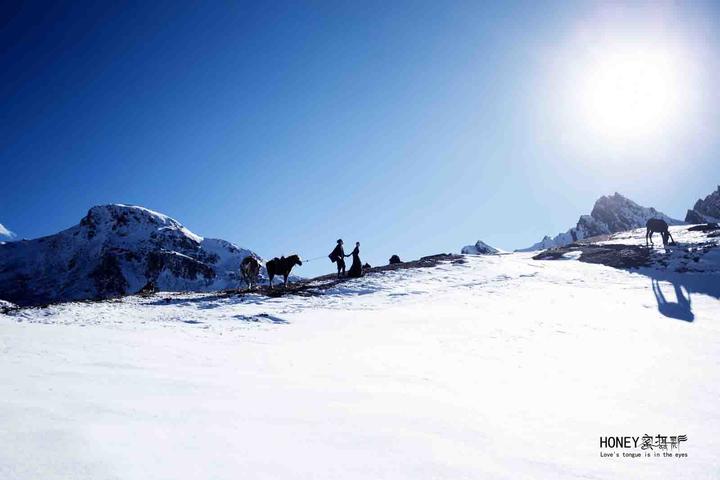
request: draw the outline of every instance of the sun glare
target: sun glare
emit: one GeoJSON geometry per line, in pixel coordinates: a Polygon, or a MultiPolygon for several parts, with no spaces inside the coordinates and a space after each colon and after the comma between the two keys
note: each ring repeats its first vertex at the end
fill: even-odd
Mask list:
{"type": "Polygon", "coordinates": [[[693,142],[697,142],[706,129],[701,120],[704,111],[703,98],[707,97],[708,86],[705,82],[713,58],[706,41],[701,23],[695,24],[688,19],[677,20],[672,6],[650,6],[634,7],[613,5],[599,7],[558,36],[559,41],[545,52],[548,83],[547,94],[536,97],[538,108],[550,121],[540,125],[541,131],[551,133],[548,137],[562,145],[576,159],[592,164],[595,160],[628,162],[658,165],[693,142]]]}
{"type": "Polygon", "coordinates": [[[581,119],[591,131],[606,138],[616,140],[649,139],[666,133],[682,116],[684,86],[682,81],[681,62],[671,52],[660,49],[650,50],[618,49],[603,52],[585,65],[576,92],[577,106],[581,119]]]}

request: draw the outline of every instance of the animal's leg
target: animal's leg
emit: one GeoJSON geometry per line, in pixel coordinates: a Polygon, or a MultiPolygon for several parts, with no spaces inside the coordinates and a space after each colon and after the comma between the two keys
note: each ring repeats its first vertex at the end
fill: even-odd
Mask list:
{"type": "Polygon", "coordinates": [[[269,275],[269,289],[271,290],[273,289],[273,285],[272,283],[274,276],[275,275],[269,275]]]}
{"type": "Polygon", "coordinates": [[[288,282],[288,277],[289,279],[288,275],[285,275],[284,278],[284,287],[287,288],[288,282]]]}
{"type": "Polygon", "coordinates": [[[668,235],[670,239],[671,244],[675,244],[675,242],[672,236],[669,231],[668,229],[668,235]]]}

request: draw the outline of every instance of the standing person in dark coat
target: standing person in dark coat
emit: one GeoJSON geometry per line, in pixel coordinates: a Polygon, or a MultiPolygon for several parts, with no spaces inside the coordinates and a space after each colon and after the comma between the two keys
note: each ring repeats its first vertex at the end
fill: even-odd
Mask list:
{"type": "Polygon", "coordinates": [[[360,243],[357,241],[355,247],[351,254],[353,258],[352,264],[348,273],[349,277],[362,277],[362,264],[359,255],[359,249],[360,243]]]}
{"type": "Polygon", "coordinates": [[[337,265],[338,279],[341,275],[341,271],[344,275],[345,273],[346,266],[345,263],[344,258],[348,256],[344,254],[343,243],[343,239],[338,239],[337,244],[335,248],[329,256],[331,260],[337,265]]]}

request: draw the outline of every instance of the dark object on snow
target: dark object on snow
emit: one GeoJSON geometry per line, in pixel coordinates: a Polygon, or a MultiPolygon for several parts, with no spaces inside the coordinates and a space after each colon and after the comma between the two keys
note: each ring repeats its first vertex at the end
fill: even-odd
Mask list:
{"type": "Polygon", "coordinates": [[[675,244],[674,240],[669,232],[668,225],[665,221],[661,219],[652,218],[647,221],[646,226],[646,245],[648,245],[648,240],[650,245],[653,245],[652,239],[652,235],[656,232],[660,233],[662,238],[663,244],[666,245],[668,244],[668,237],[672,242],[670,243],[675,244]]]}
{"type": "Polygon", "coordinates": [[[18,309],[20,308],[16,305],[10,302],[0,299],[0,314],[6,314],[18,309]]]}
{"type": "Polygon", "coordinates": [[[337,273],[339,279],[341,272],[345,274],[345,269],[346,267],[344,258],[350,255],[344,255],[343,243],[343,239],[338,239],[336,247],[333,250],[329,255],[330,260],[334,263],[336,263],[337,269],[337,273]]]}
{"type": "Polygon", "coordinates": [[[553,248],[544,250],[532,257],[533,260],[557,260],[563,258],[563,256],[571,251],[568,247],[561,247],[557,248],[553,248]]]}
{"type": "Polygon", "coordinates": [[[145,296],[147,296],[152,295],[158,291],[158,289],[154,282],[150,280],[139,290],[138,294],[145,296]]]}
{"type": "Polygon", "coordinates": [[[402,263],[398,255],[395,254],[390,257],[389,262],[390,265],[401,263],[402,263]]]}
{"type": "Polygon", "coordinates": [[[351,254],[353,258],[353,261],[350,268],[348,272],[348,276],[356,278],[361,277],[363,273],[362,270],[362,264],[359,255],[359,249],[360,243],[356,241],[356,245],[351,254]]]}
{"type": "Polygon", "coordinates": [[[362,266],[363,270],[368,270],[372,268],[372,266],[368,263],[367,262],[362,266]]]}
{"type": "Polygon", "coordinates": [[[636,268],[649,265],[650,257],[649,250],[640,246],[634,245],[588,245],[582,249],[582,254],[578,260],[582,262],[589,263],[600,264],[615,268],[620,268],[624,269],[631,268],[636,268]]]}
{"type": "Polygon", "coordinates": [[[271,291],[273,287],[272,282],[275,275],[282,275],[284,278],[284,286],[287,287],[288,282],[288,278],[292,269],[296,265],[302,266],[302,259],[297,255],[295,254],[288,257],[282,257],[278,258],[276,257],[266,263],[266,267],[269,279],[270,285],[269,284],[271,291]]]}
{"type": "Polygon", "coordinates": [[[717,224],[719,223],[708,223],[706,224],[696,225],[688,228],[688,231],[713,232],[712,231],[718,230],[720,229],[720,225],[717,224]]]}
{"type": "Polygon", "coordinates": [[[581,254],[578,260],[585,263],[602,264],[610,267],[623,269],[640,267],[649,265],[650,259],[650,252],[647,248],[636,245],[627,245],[605,244],[606,245],[592,244],[581,245],[579,244],[572,244],[565,246],[543,251],[532,257],[535,260],[562,260],[566,254],[579,251],[581,254]]]}
{"type": "Polygon", "coordinates": [[[244,280],[248,288],[252,290],[253,284],[257,285],[257,279],[259,275],[260,271],[260,265],[257,259],[252,256],[246,256],[242,261],[240,267],[241,273],[244,280]]]}

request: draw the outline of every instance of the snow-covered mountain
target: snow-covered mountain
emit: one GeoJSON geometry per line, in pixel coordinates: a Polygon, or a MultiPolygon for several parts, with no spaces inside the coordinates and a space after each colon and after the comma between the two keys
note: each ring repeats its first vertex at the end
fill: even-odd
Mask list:
{"type": "Polygon", "coordinates": [[[150,281],[159,289],[173,291],[206,291],[237,287],[239,264],[243,258],[254,253],[224,240],[206,238],[196,235],[172,218],[142,207],[115,204],[92,207],[79,224],[56,234],[37,239],[11,242],[0,245],[0,298],[21,305],[36,305],[60,301],[104,298],[137,292],[150,281]]]}
{"type": "Polygon", "coordinates": [[[487,244],[480,240],[479,240],[473,245],[464,246],[461,250],[461,254],[483,255],[499,253],[499,250],[487,244]]]}
{"type": "Polygon", "coordinates": [[[564,246],[576,241],[600,235],[604,235],[644,227],[649,218],[660,218],[664,220],[670,225],[680,225],[685,222],[670,217],[652,207],[643,207],[616,192],[614,195],[600,197],[595,203],[591,215],[582,215],[575,226],[567,231],[559,234],[554,237],[545,236],[541,241],[527,248],[516,250],[522,252],[540,250],[564,246]]]}
{"type": "Polygon", "coordinates": [[[2,224],[1,222],[0,225],[0,245],[4,244],[7,241],[12,240],[14,239],[16,235],[2,224]]]}
{"type": "Polygon", "coordinates": [[[692,224],[706,223],[709,222],[720,222],[720,186],[718,186],[717,190],[713,192],[704,199],[698,199],[693,208],[688,210],[685,218],[685,222],[692,224]]]}

